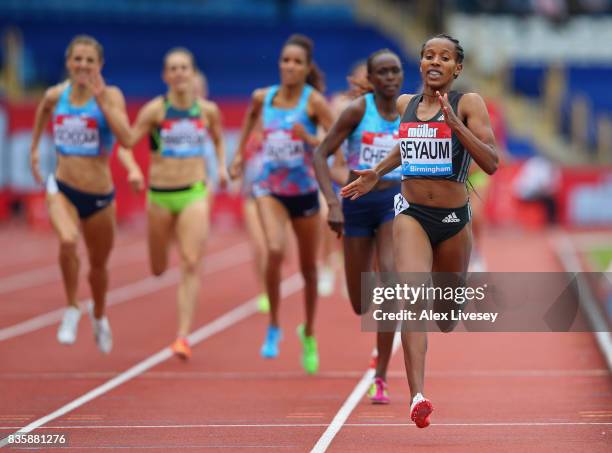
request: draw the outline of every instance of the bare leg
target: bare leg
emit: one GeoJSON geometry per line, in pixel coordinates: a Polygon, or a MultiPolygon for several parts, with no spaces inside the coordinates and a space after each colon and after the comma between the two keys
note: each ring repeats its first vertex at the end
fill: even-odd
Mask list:
{"type": "MultiPolygon", "coordinates": [[[[393,253],[393,222],[389,221],[380,226],[376,235],[376,244],[377,260],[379,267],[379,271],[383,273],[391,273],[395,269],[393,253]]],[[[389,362],[391,358],[393,343],[395,332],[378,331],[377,334],[377,347],[378,355],[376,371],[376,377],[379,377],[386,381],[386,375],[389,362]]]]}
{"type": "Polygon", "coordinates": [[[47,201],[51,222],[55,230],[60,242],[59,259],[63,282],[68,305],[78,308],[76,295],[78,287],[78,278],[80,265],[77,250],[77,245],[79,234],[79,217],[76,209],[67,199],[63,194],[58,192],[47,196],[47,201]]]}
{"type": "Polygon", "coordinates": [[[93,215],[82,222],[84,239],[87,247],[90,269],[88,278],[92,293],[92,297],[94,301],[94,318],[99,319],[103,317],[105,313],[106,295],[108,287],[108,271],[107,266],[114,241],[115,227],[115,204],[114,203],[97,212],[93,215]]]}
{"type": "MultiPolygon", "coordinates": [[[[433,254],[428,236],[418,222],[414,218],[401,214],[395,217],[393,228],[393,237],[395,264],[396,271],[400,273],[405,272],[430,272],[432,268],[433,254]]],[[[418,393],[423,393],[425,362],[427,347],[427,332],[402,330],[402,342],[404,353],[404,359],[407,377],[411,393],[411,400],[418,393]]]]}
{"type": "Polygon", "coordinates": [[[263,288],[265,285],[265,280],[264,276],[266,267],[266,241],[262,223],[260,220],[255,200],[251,198],[246,198],[244,201],[244,205],[243,209],[247,233],[251,241],[251,244],[255,261],[255,267],[257,278],[263,288]]]}
{"type": "Polygon", "coordinates": [[[278,315],[280,303],[281,264],[283,260],[286,244],[286,226],[290,217],[282,204],[272,196],[263,196],[256,199],[259,216],[262,223],[266,241],[267,259],[265,274],[266,291],[270,302],[270,325],[277,327],[279,326],[279,319],[278,315]]]}
{"type": "Polygon", "coordinates": [[[304,280],[305,311],[306,317],[304,332],[306,336],[312,336],[314,333],[314,320],[318,293],[317,286],[317,272],[316,263],[320,232],[319,228],[321,220],[318,213],[315,215],[293,219],[292,224],[297,238],[300,262],[300,267],[304,280]]]}
{"type": "Polygon", "coordinates": [[[186,337],[191,329],[194,315],[197,304],[200,285],[199,273],[204,244],[208,235],[209,201],[207,197],[193,202],[183,209],[178,215],[175,226],[176,235],[181,261],[181,277],[178,288],[178,337],[186,337]]]}
{"type": "Polygon", "coordinates": [[[168,210],[156,204],[149,202],[147,210],[148,218],[148,239],[149,259],[151,271],[153,275],[158,276],[162,275],[168,267],[168,256],[170,243],[172,238],[175,221],[175,216],[168,210]]]}

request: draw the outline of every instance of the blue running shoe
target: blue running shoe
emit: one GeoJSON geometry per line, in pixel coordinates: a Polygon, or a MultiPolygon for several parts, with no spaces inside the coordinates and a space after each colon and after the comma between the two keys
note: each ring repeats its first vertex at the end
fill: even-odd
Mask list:
{"type": "Polygon", "coordinates": [[[282,332],[280,328],[275,326],[270,325],[268,328],[265,340],[261,348],[261,356],[265,358],[275,358],[278,356],[279,352],[278,344],[282,337],[282,332]]]}

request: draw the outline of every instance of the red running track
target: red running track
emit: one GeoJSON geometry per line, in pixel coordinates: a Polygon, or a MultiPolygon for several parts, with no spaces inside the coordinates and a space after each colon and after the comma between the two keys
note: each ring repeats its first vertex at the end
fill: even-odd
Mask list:
{"type": "MultiPolygon", "coordinates": [[[[321,372],[315,377],[304,375],[299,364],[299,343],[293,331],[303,317],[299,278],[292,277],[296,271],[295,258],[284,269],[289,293],[283,300],[282,315],[284,334],[279,360],[267,361],[258,356],[267,318],[255,313],[254,297],[258,293],[249,252],[240,231],[214,231],[204,265],[200,303],[195,326],[200,341],[194,348],[194,357],[188,364],[176,360],[166,348],[175,333],[175,270],[163,280],[149,278],[141,227],[121,229],[113,256],[111,292],[114,303],[108,310],[116,345],[110,356],[102,356],[95,347],[88,319],[81,320],[78,342],[70,348],[55,343],[56,321],[16,333],[11,327],[61,308],[63,297],[59,274],[47,275],[44,267],[54,266],[56,245],[52,237],[21,230],[2,231],[0,248],[26,247],[0,258],[0,387],[0,438],[35,422],[38,427],[33,433],[65,432],[71,448],[80,451],[132,448],[144,451],[234,451],[310,451],[316,444],[319,451],[394,451],[421,452],[610,451],[612,444],[612,388],[610,376],[590,334],[503,334],[463,333],[430,335],[426,393],[436,406],[430,429],[416,429],[408,418],[409,395],[400,351],[393,357],[389,377],[392,405],[374,407],[355,390],[365,373],[373,340],[372,333],[364,333],[339,289],[333,297],[321,299],[316,329],[321,353],[321,372]],[[33,285],[9,289],[23,275],[29,276],[33,285]],[[357,398],[354,408],[344,405],[350,394],[357,398]],[[10,255],[22,256],[20,263],[12,265],[10,255]]],[[[495,232],[484,237],[483,251],[491,269],[503,271],[555,271],[560,269],[548,242],[542,234],[495,232]]],[[[83,283],[79,296],[84,300],[89,294],[83,283]]]]}

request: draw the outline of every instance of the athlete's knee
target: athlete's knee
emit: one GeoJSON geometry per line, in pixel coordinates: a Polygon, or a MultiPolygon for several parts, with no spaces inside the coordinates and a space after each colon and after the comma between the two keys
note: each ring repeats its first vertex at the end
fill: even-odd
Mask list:
{"type": "Polygon", "coordinates": [[[283,259],[284,255],[284,251],[282,247],[275,245],[269,245],[266,250],[267,260],[270,265],[276,265],[281,263],[283,259]]]}
{"type": "Polygon", "coordinates": [[[195,273],[198,271],[200,262],[200,257],[195,255],[186,255],[181,258],[181,269],[183,273],[195,273]]]}
{"type": "Polygon", "coordinates": [[[105,253],[100,253],[90,254],[88,258],[89,262],[91,268],[100,269],[106,269],[107,265],[110,255],[110,251],[103,252],[105,253]]]}
{"type": "Polygon", "coordinates": [[[167,260],[163,259],[165,260],[150,260],[150,270],[153,275],[157,277],[162,275],[167,269],[167,260]]]}
{"type": "Polygon", "coordinates": [[[309,264],[301,264],[301,272],[303,277],[306,284],[316,284],[317,280],[317,269],[315,263],[309,264]]]}
{"type": "Polygon", "coordinates": [[[393,272],[394,270],[395,265],[394,263],[393,256],[388,256],[383,258],[379,259],[379,271],[385,273],[393,272]]]}
{"type": "Polygon", "coordinates": [[[151,272],[154,276],[158,277],[160,276],[166,271],[167,267],[166,265],[162,265],[152,264],[151,267],[151,272]]]}
{"type": "Polygon", "coordinates": [[[60,239],[60,256],[67,256],[71,257],[77,255],[77,235],[69,236],[60,239]]]}
{"type": "Polygon", "coordinates": [[[106,265],[92,264],[91,263],[89,270],[89,276],[92,277],[102,276],[107,274],[108,272],[106,265]]]}

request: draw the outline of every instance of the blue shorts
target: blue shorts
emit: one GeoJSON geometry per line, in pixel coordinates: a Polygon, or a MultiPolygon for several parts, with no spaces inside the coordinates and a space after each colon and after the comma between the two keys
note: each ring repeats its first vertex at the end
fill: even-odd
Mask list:
{"type": "Polygon", "coordinates": [[[269,195],[278,200],[286,209],[291,219],[302,217],[307,217],[315,214],[319,212],[320,205],[319,204],[319,194],[318,191],[305,194],[292,196],[286,196],[274,194],[269,195]]]}
{"type": "Polygon", "coordinates": [[[342,199],[342,208],[344,216],[344,235],[348,237],[373,237],[380,226],[394,218],[394,197],[400,190],[400,184],[382,190],[372,191],[354,201],[346,198],[342,199]]]}
{"type": "Polygon", "coordinates": [[[86,219],[111,204],[114,198],[115,194],[114,190],[106,194],[97,194],[84,192],[74,188],[50,176],[47,185],[47,189],[48,193],[54,193],[58,191],[64,195],[77,210],[80,219],[86,219]]]}

